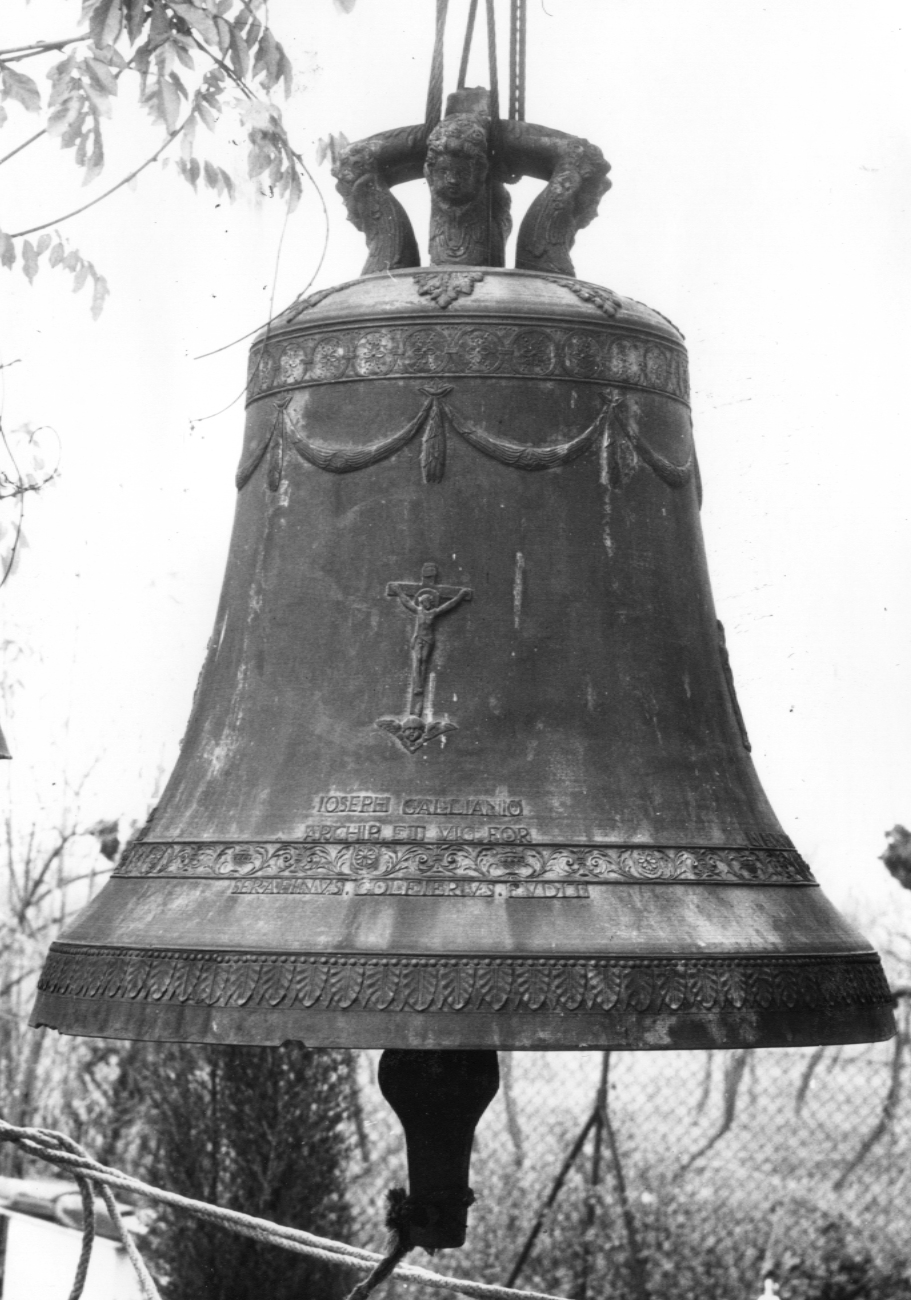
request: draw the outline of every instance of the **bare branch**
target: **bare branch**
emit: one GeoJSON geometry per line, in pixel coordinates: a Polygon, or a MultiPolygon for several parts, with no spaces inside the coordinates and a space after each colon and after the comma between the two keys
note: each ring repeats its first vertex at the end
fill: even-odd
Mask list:
{"type": "Polygon", "coordinates": [[[211,59],[213,63],[221,69],[238,87],[250,100],[258,98],[245,81],[235,73],[227,63],[217,55],[206,45],[200,41],[194,32],[190,31],[190,36],[197,48],[211,59]]]}
{"type": "Polygon", "coordinates": [[[864,1161],[872,1149],[889,1130],[894,1121],[900,1099],[905,1050],[908,1044],[907,1036],[900,1029],[893,1042],[893,1054],[891,1066],[889,1086],[881,1108],[879,1119],[872,1130],[863,1141],[853,1157],[833,1184],[833,1191],[837,1192],[841,1190],[845,1183],[864,1161]]]}
{"type": "Polygon", "coordinates": [[[0,987],[0,999],[4,999],[18,986],[33,976],[39,973],[43,965],[43,960],[37,964],[23,971],[0,987]]]}
{"type": "Polygon", "coordinates": [[[57,218],[20,231],[12,232],[10,238],[17,238],[40,231],[52,226],[57,226],[86,211],[104,200],[130,182],[159,158],[165,150],[184,130],[195,112],[195,106],[181,123],[171,132],[157,150],[138,167],[107,190],[85,204],[57,218]]]}
{"type": "Polygon", "coordinates": [[[90,869],[62,879],[31,900],[31,906],[37,908],[50,897],[57,892],[61,892],[82,881],[95,878],[100,875],[106,874],[106,870],[100,870],[96,865],[90,869]]]}
{"type": "Polygon", "coordinates": [[[51,869],[72,839],[76,838],[81,833],[74,829],[64,831],[58,830],[59,843],[47,853],[36,874],[29,884],[24,894],[17,918],[23,926],[29,925],[26,914],[35,904],[36,895],[43,885],[51,869]]]}
{"type": "Polygon", "coordinates": [[[53,51],[75,43],[91,41],[91,36],[84,34],[49,42],[38,41],[15,47],[10,47],[6,49],[0,49],[0,61],[8,61],[8,56],[29,51],[35,54],[53,51]]]}
{"type": "Polygon", "coordinates": [[[751,1049],[744,1049],[733,1053],[729,1059],[725,1073],[722,1118],[716,1131],[687,1159],[679,1170],[678,1177],[682,1178],[692,1166],[708,1154],[732,1127],[736,1116],[736,1110],[739,1091],[751,1054],[751,1049]]]}
{"type": "Polygon", "coordinates": [[[40,130],[2,157],[0,157],[0,166],[1,166],[29,146],[47,134],[46,128],[40,130]]]}

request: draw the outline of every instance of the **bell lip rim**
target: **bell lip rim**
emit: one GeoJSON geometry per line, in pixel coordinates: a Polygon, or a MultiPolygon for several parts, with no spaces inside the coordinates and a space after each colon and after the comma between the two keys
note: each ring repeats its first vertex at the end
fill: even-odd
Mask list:
{"type": "Polygon", "coordinates": [[[536,1012],[517,1018],[507,1011],[321,1010],[258,1009],[254,1017],[243,1007],[189,1007],[158,1003],[110,1002],[64,994],[40,993],[28,1021],[31,1028],[50,1028],[67,1035],[131,1041],[271,1046],[294,1040],[310,1048],[361,1050],[394,1047],[428,1050],[588,1051],[667,1051],[798,1048],[889,1042],[898,1034],[892,1003],[853,1004],[836,1013],[805,1009],[784,1015],[780,1009],[718,1012],[620,1013],[586,1011],[582,1013],[536,1012]],[[124,1007],[134,1027],[129,1034],[117,1013],[124,1007]],[[678,1041],[667,1041],[675,1028],[678,1041]],[[776,1024],[787,1026],[777,1033],[776,1024]]]}
{"type": "Polygon", "coordinates": [[[42,976],[30,1023],[78,1035],[265,1044],[296,1038],[311,1046],[360,1048],[398,1046],[657,1050],[811,1045],[888,1040],[895,1032],[895,999],[878,955],[871,947],[824,954],[725,954],[724,958],[642,955],[609,958],[499,955],[407,958],[362,952],[352,956],[279,953],[292,969],[276,1000],[251,997],[277,956],[263,951],[249,956],[256,978],[238,1002],[231,987],[249,957],[238,950],[144,949],[56,941],[42,976]],[[464,999],[456,1005],[437,978],[428,992],[413,971],[431,966],[458,970],[460,965],[476,968],[464,999]],[[184,986],[187,953],[195,953],[204,976],[223,963],[227,982],[195,996],[196,980],[184,986]],[[386,959],[397,969],[391,996],[377,1005],[371,977],[386,959]],[[479,978],[481,967],[513,967],[503,997],[479,978]],[[535,966],[547,971],[549,993],[534,1002],[522,974],[535,966]],[[300,999],[296,965],[304,972],[320,967],[323,972],[300,999]],[[715,972],[717,978],[708,1001],[692,979],[715,972]],[[676,971],[684,982],[671,1000],[661,975],[676,971]],[[561,982],[566,968],[583,972],[583,986],[568,988],[561,982]],[[636,980],[643,967],[649,993],[644,1006],[638,1002],[636,980]],[[740,971],[739,993],[733,997],[724,976],[740,971]],[[345,969],[360,967],[353,985],[345,984],[345,969]],[[113,958],[122,968],[110,978],[106,965],[113,958]],[[141,963],[130,978],[131,951],[141,963]],[[178,993],[168,991],[176,975],[178,993]]]}

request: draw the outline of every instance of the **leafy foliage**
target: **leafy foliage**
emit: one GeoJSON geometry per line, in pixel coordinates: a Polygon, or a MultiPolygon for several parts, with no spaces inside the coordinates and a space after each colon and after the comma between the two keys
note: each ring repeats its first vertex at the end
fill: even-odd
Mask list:
{"type": "MultiPolygon", "coordinates": [[[[174,1191],[329,1236],[347,1238],[352,1230],[345,1192],[352,1110],[357,1104],[352,1055],[345,1051],[312,1051],[290,1041],[279,1047],[203,1046],[175,1044],[135,1045],[124,1060],[123,1092],[133,1099],[133,1126],[155,1134],[155,1151],[142,1162],[146,1176],[174,1191]]],[[[309,1295],[331,1300],[347,1293],[346,1279],[337,1269],[227,1232],[179,1213],[159,1217],[150,1242],[167,1300],[290,1300],[309,1295]]]]}
{"type": "Polygon", "coordinates": [[[45,430],[26,423],[7,432],[0,418],[0,439],[4,453],[0,461],[0,587],[16,570],[23,551],[28,545],[22,523],[26,495],[40,491],[58,477],[58,465],[48,463],[45,430]]]}
{"type": "MultiPolygon", "coordinates": [[[[21,821],[21,809],[5,811],[0,828],[0,859],[2,863],[0,894],[0,1113],[12,1123],[53,1127],[66,1123],[75,1107],[84,1123],[74,1125],[69,1131],[83,1135],[86,1121],[85,1090],[82,1063],[86,1050],[83,1041],[29,1029],[28,1020],[48,942],[105,881],[112,865],[104,846],[110,847],[115,825],[110,819],[87,827],[80,815],[79,804],[85,777],[71,789],[63,807],[43,808],[31,823],[21,821]]],[[[0,644],[0,660],[4,670],[0,682],[0,704],[5,720],[13,711],[12,705],[19,686],[10,668],[21,649],[8,641],[0,644]]],[[[0,1151],[0,1175],[24,1176],[31,1166],[20,1150],[5,1143],[0,1151]]],[[[96,1128],[103,1122],[98,1105],[93,1112],[96,1128]]]]}
{"type": "MultiPolygon", "coordinates": [[[[82,0],[80,22],[86,33],[0,52],[0,124],[20,124],[23,113],[44,119],[41,130],[0,159],[0,165],[43,134],[55,140],[71,155],[87,186],[97,180],[105,166],[105,123],[110,119],[122,83],[134,86],[140,103],[162,135],[154,155],[112,188],[73,212],[23,231],[0,233],[0,265],[11,269],[17,262],[31,283],[44,253],[51,249],[50,263],[72,273],[76,291],[90,278],[94,286],[92,313],[99,315],[108,287],[91,262],[42,233],[36,244],[28,239],[106,197],[153,162],[179,137],[181,153],[175,170],[195,189],[201,185],[219,196],[235,197],[235,182],[226,170],[199,152],[199,125],[214,133],[226,112],[238,110],[248,139],[247,176],[271,196],[283,197],[292,211],[301,198],[300,159],[289,140],[280,109],[271,96],[280,88],[289,96],[293,87],[293,68],[283,46],[269,25],[266,0],[82,0]],[[61,54],[47,69],[48,91],[43,93],[39,80],[15,65],[38,58],[48,61],[61,54]]],[[[336,8],[350,13],[355,0],[335,0],[336,8]]]]}
{"type": "Polygon", "coordinates": [[[911,1300],[911,1278],[905,1265],[895,1258],[880,1260],[852,1233],[847,1223],[833,1218],[822,1226],[821,1232],[802,1245],[801,1251],[786,1251],[779,1270],[781,1276],[780,1291],[783,1300],[911,1300]]]}
{"type": "Polygon", "coordinates": [[[34,243],[27,237],[18,242],[0,230],[0,265],[10,269],[21,258],[21,269],[31,284],[37,275],[43,255],[48,252],[47,263],[50,268],[58,268],[72,274],[73,292],[79,292],[90,279],[93,286],[90,312],[95,320],[100,315],[109,292],[108,281],[98,271],[93,263],[84,258],[78,250],[69,246],[56,229],[52,235],[45,230],[34,243]]]}
{"type": "Polygon", "coordinates": [[[911,890],[911,833],[903,825],[896,825],[891,831],[887,832],[887,849],[880,857],[890,872],[900,884],[911,890]]]}

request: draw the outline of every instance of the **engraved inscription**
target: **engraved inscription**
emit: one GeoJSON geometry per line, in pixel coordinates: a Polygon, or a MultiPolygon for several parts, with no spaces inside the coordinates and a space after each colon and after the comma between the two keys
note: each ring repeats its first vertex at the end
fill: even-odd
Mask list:
{"type": "Polygon", "coordinates": [[[461,798],[437,798],[403,797],[401,811],[406,816],[447,816],[522,817],[524,809],[523,801],[519,799],[491,799],[475,797],[461,798]]]}
{"type": "Polygon", "coordinates": [[[323,878],[287,880],[267,878],[238,880],[232,883],[230,893],[255,896],[293,895],[440,897],[492,898],[503,901],[518,899],[550,900],[557,899],[590,899],[590,885],[579,882],[497,882],[478,880],[430,880],[396,879],[390,880],[323,878]]]}
{"type": "Polygon", "coordinates": [[[340,823],[313,822],[304,824],[301,836],[306,843],[326,842],[335,843],[376,842],[422,842],[428,839],[452,844],[459,842],[501,844],[532,844],[532,828],[522,825],[430,824],[416,822],[384,824],[374,822],[340,823]]]}
{"type": "Polygon", "coordinates": [[[379,841],[385,828],[379,823],[354,823],[350,824],[308,823],[303,827],[303,839],[307,842],[329,841],[336,842],[379,841]]]}
{"type": "Polygon", "coordinates": [[[431,880],[397,880],[362,880],[357,882],[354,892],[358,895],[425,897],[495,897],[498,886],[488,881],[431,880]]]}
{"type": "Polygon", "coordinates": [[[463,841],[513,844],[530,844],[532,840],[531,828],[524,826],[479,826],[454,824],[456,825],[440,825],[434,829],[438,838],[444,841],[463,841]]]}
{"type": "Polygon", "coordinates": [[[415,841],[419,842],[423,842],[426,837],[426,827],[419,824],[395,824],[392,828],[392,839],[398,841],[411,842],[415,841]]]}
{"type": "Polygon", "coordinates": [[[391,807],[391,798],[387,795],[360,793],[343,794],[323,793],[318,796],[316,811],[329,814],[340,813],[380,814],[389,812],[391,807]]]}
{"type": "Polygon", "coordinates": [[[348,882],[342,879],[305,879],[283,880],[265,879],[241,880],[233,882],[230,893],[235,894],[256,895],[342,895],[347,892],[348,882]]]}
{"type": "Polygon", "coordinates": [[[572,898],[590,898],[590,890],[587,884],[575,882],[508,882],[505,886],[507,899],[572,898]]]}
{"type": "Polygon", "coordinates": [[[470,601],[473,593],[469,588],[444,587],[439,584],[437,566],[428,562],[422,567],[421,582],[392,582],[387,585],[386,596],[396,598],[407,611],[416,616],[411,641],[411,666],[408,713],[404,718],[382,717],[375,722],[376,727],[388,733],[408,752],[413,754],[434,739],[456,729],[456,724],[448,719],[429,721],[425,719],[425,695],[430,662],[436,642],[436,624],[439,618],[453,610],[464,601],[470,601]]]}

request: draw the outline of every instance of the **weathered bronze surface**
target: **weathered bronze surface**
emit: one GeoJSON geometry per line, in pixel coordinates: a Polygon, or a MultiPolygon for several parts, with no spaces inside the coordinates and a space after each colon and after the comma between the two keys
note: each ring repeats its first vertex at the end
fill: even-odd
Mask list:
{"type": "Polygon", "coordinates": [[[891,999],[876,954],[828,903],[771,810],[754,771],[722,633],[713,608],[699,524],[699,490],[682,335],[656,312],[592,284],[540,272],[456,266],[379,273],[313,296],[278,319],[252,350],[247,431],[239,469],[237,515],[221,604],[180,758],[159,807],[107,886],[50,952],[34,1021],[78,1034],[217,1041],[401,1047],[713,1047],[876,1039],[892,1033],[891,999]]]}

